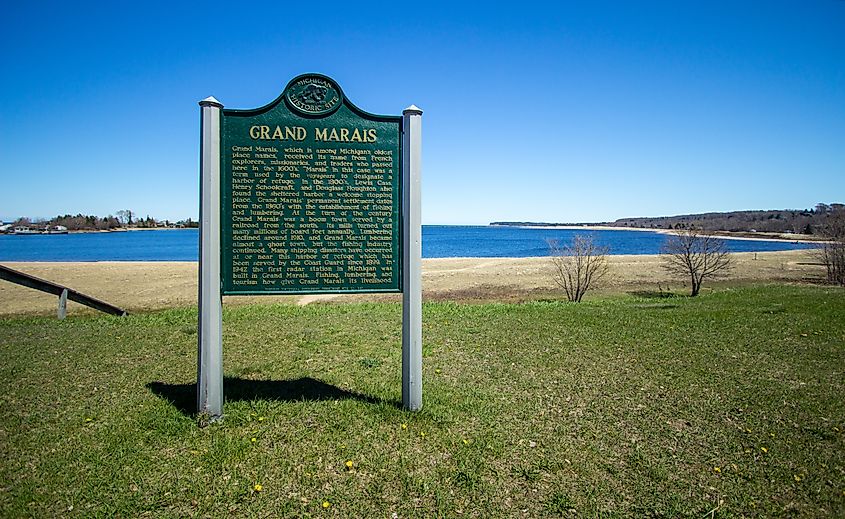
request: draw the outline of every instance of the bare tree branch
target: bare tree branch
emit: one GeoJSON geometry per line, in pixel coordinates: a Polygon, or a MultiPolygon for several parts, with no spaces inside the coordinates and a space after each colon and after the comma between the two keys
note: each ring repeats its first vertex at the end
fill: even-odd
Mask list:
{"type": "Polygon", "coordinates": [[[820,233],[829,240],[822,244],[818,251],[819,258],[826,268],[827,281],[838,285],[845,286],[845,209],[837,207],[829,212],[823,225],[820,226],[820,233]]]}
{"type": "Polygon", "coordinates": [[[595,287],[607,273],[610,268],[607,261],[608,247],[598,246],[591,235],[576,234],[571,244],[561,246],[557,240],[548,240],[553,268],[552,277],[554,282],[563,289],[569,301],[574,302],[580,302],[584,294],[591,288],[595,287]]]}
{"type": "Polygon", "coordinates": [[[724,240],[705,234],[700,229],[691,228],[678,231],[669,236],[661,249],[661,254],[664,268],[671,273],[689,277],[691,284],[691,296],[697,296],[705,279],[718,277],[727,273],[733,266],[732,257],[726,248],[724,240]]]}

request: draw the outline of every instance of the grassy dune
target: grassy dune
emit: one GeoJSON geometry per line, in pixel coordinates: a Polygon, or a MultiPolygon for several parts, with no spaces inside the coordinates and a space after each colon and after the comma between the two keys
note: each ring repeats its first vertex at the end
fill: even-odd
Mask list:
{"type": "Polygon", "coordinates": [[[0,514],[6,517],[104,516],[197,517],[513,517],[701,517],[845,517],[845,294],[839,289],[772,285],[720,290],[695,299],[619,297],[573,305],[564,303],[484,304],[427,303],[424,309],[424,410],[413,414],[400,410],[400,307],[393,303],[295,306],[282,304],[227,307],[224,320],[225,421],[200,429],[193,414],[196,353],[196,309],[164,310],[122,318],[82,315],[60,321],[45,317],[0,318],[0,514]]]}

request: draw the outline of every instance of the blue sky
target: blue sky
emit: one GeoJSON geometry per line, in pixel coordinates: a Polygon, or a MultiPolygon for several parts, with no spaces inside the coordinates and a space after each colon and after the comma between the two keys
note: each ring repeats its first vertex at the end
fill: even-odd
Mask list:
{"type": "Polygon", "coordinates": [[[350,100],[371,113],[398,114],[411,103],[423,108],[423,219],[425,224],[471,224],[502,220],[578,222],[607,221],[618,218],[746,209],[809,208],[820,202],[845,202],[845,0],[810,0],[806,2],[682,2],[496,3],[305,2],[256,4],[104,3],[13,3],[4,7],[0,25],[0,219],[79,213],[105,215],[123,209],[164,219],[198,217],[199,100],[212,94],[229,108],[253,108],[274,100],[292,77],[305,72],[321,72],[337,80],[350,100]]]}

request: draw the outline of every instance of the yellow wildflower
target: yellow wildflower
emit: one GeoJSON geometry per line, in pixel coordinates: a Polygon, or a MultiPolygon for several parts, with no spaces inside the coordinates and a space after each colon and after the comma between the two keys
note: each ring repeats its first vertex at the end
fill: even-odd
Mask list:
{"type": "Polygon", "coordinates": [[[462,441],[464,445],[467,445],[469,442],[469,440],[465,439],[462,440],[462,441]]]}
{"type": "Polygon", "coordinates": [[[256,437],[252,437],[250,441],[253,443],[257,442],[257,438],[256,437]]]}
{"type": "Polygon", "coordinates": [[[404,430],[406,430],[408,426],[407,425],[406,423],[402,423],[401,425],[401,429],[404,430]]]}
{"type": "Polygon", "coordinates": [[[352,469],[354,465],[353,461],[351,460],[349,460],[345,462],[345,466],[349,469],[352,469]]]}
{"type": "Polygon", "coordinates": [[[714,466],[713,470],[717,473],[721,473],[721,468],[717,466],[714,466]]]}
{"type": "Polygon", "coordinates": [[[329,508],[331,505],[331,503],[329,501],[325,500],[324,502],[323,500],[322,507],[325,509],[329,508]]]}
{"type": "Polygon", "coordinates": [[[260,492],[263,490],[263,486],[260,484],[256,483],[253,487],[253,490],[256,492],[260,492]]]}
{"type": "Polygon", "coordinates": [[[800,482],[802,479],[802,477],[796,474],[792,476],[796,482],[800,482]]]}
{"type": "Polygon", "coordinates": [[[764,453],[767,453],[768,451],[769,450],[765,447],[761,447],[761,451],[764,453]]]}

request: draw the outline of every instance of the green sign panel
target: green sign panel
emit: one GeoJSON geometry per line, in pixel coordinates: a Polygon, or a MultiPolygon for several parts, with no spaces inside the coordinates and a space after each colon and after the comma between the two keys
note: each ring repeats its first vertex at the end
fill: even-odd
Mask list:
{"type": "Polygon", "coordinates": [[[265,107],[252,110],[223,109],[221,117],[221,269],[223,294],[257,294],[395,292],[401,291],[400,200],[402,118],[398,116],[378,116],[361,111],[347,100],[337,83],[324,75],[308,74],[292,79],[280,97],[265,107]]]}

